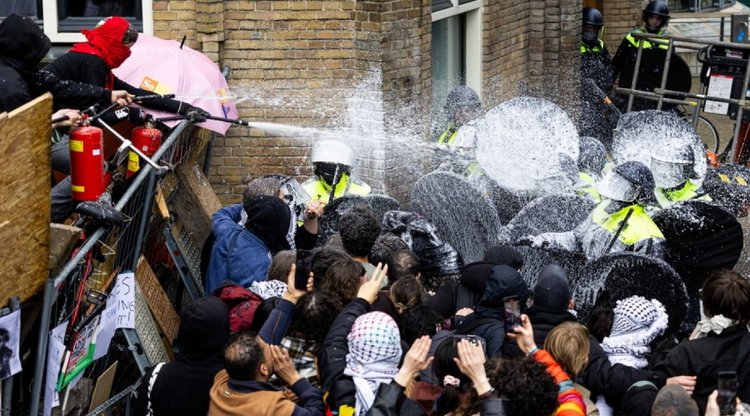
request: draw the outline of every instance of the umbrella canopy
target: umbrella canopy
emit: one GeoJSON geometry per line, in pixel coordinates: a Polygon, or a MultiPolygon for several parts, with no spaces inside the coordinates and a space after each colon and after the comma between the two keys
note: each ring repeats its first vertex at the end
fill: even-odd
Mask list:
{"type": "MultiPolygon", "coordinates": [[[[119,67],[112,71],[118,78],[139,88],[161,94],[175,94],[177,99],[201,108],[216,117],[236,119],[238,114],[235,104],[230,97],[227,83],[216,63],[202,53],[185,46],[176,41],[162,39],[144,34],[139,34],[138,40],[131,49],[131,56],[119,67]]],[[[197,125],[224,135],[231,124],[212,120],[197,125]]],[[[171,116],[169,114],[148,109],[147,111],[157,117],[171,116]]]]}

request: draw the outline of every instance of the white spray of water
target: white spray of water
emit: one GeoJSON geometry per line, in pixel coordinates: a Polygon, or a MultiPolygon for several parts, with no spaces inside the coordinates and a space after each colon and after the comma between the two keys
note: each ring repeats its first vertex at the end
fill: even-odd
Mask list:
{"type": "Polygon", "coordinates": [[[616,163],[620,164],[629,161],[638,161],[650,167],[652,162],[652,155],[667,150],[681,149],[686,147],[692,149],[693,156],[695,163],[694,168],[697,178],[694,182],[701,184],[707,172],[707,165],[702,142],[691,126],[674,113],[654,110],[627,113],[619,120],[613,139],[612,155],[616,163]]]}
{"type": "Polygon", "coordinates": [[[518,97],[505,102],[490,110],[477,125],[477,145],[476,158],[480,165],[488,175],[504,188],[517,191],[536,190],[546,188],[545,183],[550,178],[561,174],[560,154],[565,154],[577,162],[579,151],[579,139],[576,127],[564,111],[552,102],[540,98],[518,97]]]}

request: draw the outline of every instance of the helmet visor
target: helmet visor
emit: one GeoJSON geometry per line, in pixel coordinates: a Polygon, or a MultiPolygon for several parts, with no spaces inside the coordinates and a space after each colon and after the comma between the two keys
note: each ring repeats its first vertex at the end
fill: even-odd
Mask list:
{"type": "Polygon", "coordinates": [[[635,201],[638,195],[638,188],[625,178],[612,171],[609,171],[597,186],[597,191],[603,196],[610,199],[623,202],[631,202],[635,201]]]}
{"type": "Polygon", "coordinates": [[[688,163],[682,163],[671,161],[665,161],[654,158],[652,158],[651,168],[657,188],[673,188],[684,183],[689,177],[686,173],[689,169],[691,165],[688,163]]]}

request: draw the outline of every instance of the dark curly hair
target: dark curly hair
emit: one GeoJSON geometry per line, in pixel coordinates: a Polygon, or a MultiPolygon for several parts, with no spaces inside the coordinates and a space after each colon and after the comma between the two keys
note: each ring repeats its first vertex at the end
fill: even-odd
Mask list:
{"type": "Polygon", "coordinates": [[[361,204],[353,207],[340,217],[338,225],[340,235],[344,249],[351,255],[357,257],[365,257],[369,255],[372,248],[381,231],[380,222],[368,205],[361,204]]]}
{"type": "Polygon", "coordinates": [[[509,416],[552,416],[558,407],[558,387],[551,375],[547,373],[544,364],[538,362],[531,358],[527,357],[520,359],[508,359],[494,358],[487,361],[486,365],[487,375],[491,385],[495,388],[497,395],[506,399],[506,411],[509,416]]]}
{"type": "Polygon", "coordinates": [[[330,297],[319,291],[314,291],[307,293],[300,298],[297,304],[296,311],[288,329],[290,335],[306,340],[304,349],[309,350],[321,346],[333,322],[340,311],[338,304],[330,297]]]}
{"type": "Polygon", "coordinates": [[[328,269],[320,289],[325,294],[329,296],[341,309],[352,300],[356,297],[359,288],[362,282],[362,278],[365,274],[365,268],[359,263],[350,258],[334,262],[328,269]]]}
{"type": "Polygon", "coordinates": [[[341,260],[350,259],[350,256],[344,252],[340,250],[328,247],[321,248],[318,248],[313,251],[311,255],[311,270],[314,275],[314,286],[316,290],[320,290],[322,286],[329,267],[337,261],[341,260]]]}
{"type": "Polygon", "coordinates": [[[257,341],[256,334],[250,331],[240,331],[232,335],[228,343],[224,349],[224,366],[230,378],[235,380],[244,381],[252,381],[256,378],[258,367],[263,361],[264,357],[261,345],[257,341]]]}

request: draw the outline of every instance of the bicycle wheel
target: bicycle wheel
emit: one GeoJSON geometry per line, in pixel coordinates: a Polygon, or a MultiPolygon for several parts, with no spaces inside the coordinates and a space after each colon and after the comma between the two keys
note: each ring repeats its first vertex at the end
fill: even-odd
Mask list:
{"type": "Polygon", "coordinates": [[[714,153],[718,153],[720,144],[718,131],[711,121],[699,115],[697,127],[696,128],[696,132],[704,144],[705,149],[714,153]]]}

